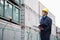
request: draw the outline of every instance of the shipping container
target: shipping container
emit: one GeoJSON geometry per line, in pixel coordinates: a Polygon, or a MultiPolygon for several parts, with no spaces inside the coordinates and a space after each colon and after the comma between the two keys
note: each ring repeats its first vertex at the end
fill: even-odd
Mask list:
{"type": "MultiPolygon", "coordinates": [[[[41,4],[38,0],[32,0],[34,1],[30,0],[0,0],[0,40],[40,40],[40,33],[39,35],[40,30],[38,28],[39,22],[41,17],[42,9],[46,7],[45,6],[41,4]]],[[[48,16],[52,18],[53,22],[52,33],[52,35],[56,35],[56,30],[55,21],[55,17],[50,11],[48,16]],[[53,32],[54,32],[54,33],[53,34],[53,32]]],[[[55,36],[53,39],[54,40],[55,36]]]]}

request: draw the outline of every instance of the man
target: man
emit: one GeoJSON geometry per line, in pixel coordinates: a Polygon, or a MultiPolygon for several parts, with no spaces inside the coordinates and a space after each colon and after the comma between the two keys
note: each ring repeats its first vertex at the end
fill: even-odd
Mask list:
{"type": "Polygon", "coordinates": [[[41,40],[50,40],[51,29],[52,23],[52,19],[47,16],[48,14],[48,9],[46,8],[42,10],[42,17],[40,21],[39,29],[41,30],[40,33],[41,40]]]}

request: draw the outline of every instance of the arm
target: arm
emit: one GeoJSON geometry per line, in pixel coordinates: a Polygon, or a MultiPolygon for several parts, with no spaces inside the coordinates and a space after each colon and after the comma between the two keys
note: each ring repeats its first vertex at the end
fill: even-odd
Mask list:
{"type": "Polygon", "coordinates": [[[46,22],[48,23],[44,23],[46,26],[44,30],[46,31],[51,28],[52,24],[52,20],[50,19],[46,22]]]}

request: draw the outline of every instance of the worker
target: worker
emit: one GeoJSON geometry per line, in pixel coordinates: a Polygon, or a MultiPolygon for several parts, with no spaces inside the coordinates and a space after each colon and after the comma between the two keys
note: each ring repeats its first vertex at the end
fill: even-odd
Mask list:
{"type": "Polygon", "coordinates": [[[51,29],[52,23],[52,19],[46,15],[48,15],[48,9],[46,8],[45,7],[42,11],[42,19],[41,17],[40,22],[39,29],[41,30],[40,33],[41,40],[50,40],[51,29]]]}

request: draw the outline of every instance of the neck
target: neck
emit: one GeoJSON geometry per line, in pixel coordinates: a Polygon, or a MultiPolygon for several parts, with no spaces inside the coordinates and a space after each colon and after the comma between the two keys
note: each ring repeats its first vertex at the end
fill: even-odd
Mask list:
{"type": "Polygon", "coordinates": [[[48,15],[44,15],[42,16],[46,16],[48,15]]]}

